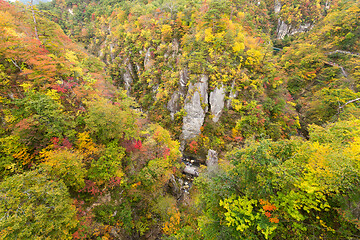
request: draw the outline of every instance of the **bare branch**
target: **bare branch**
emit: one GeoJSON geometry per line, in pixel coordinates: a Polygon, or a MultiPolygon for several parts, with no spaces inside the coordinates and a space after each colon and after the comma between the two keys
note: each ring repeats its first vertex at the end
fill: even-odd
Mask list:
{"type": "Polygon", "coordinates": [[[22,71],[22,70],[18,64],[16,62],[16,60],[15,62],[12,58],[11,60],[12,62],[20,71],[21,73],[22,71]]]}
{"type": "Polygon", "coordinates": [[[360,98],[356,98],[358,99],[354,99],[347,102],[343,105],[339,107],[339,110],[342,109],[347,105],[354,102],[360,101],[360,98]]]}

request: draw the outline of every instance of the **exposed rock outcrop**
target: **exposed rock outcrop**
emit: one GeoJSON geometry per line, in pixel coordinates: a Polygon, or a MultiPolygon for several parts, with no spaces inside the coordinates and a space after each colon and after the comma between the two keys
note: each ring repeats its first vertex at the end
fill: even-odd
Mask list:
{"type": "Polygon", "coordinates": [[[181,103],[181,98],[184,98],[186,95],[187,91],[188,73],[186,69],[184,69],[180,71],[179,80],[179,90],[175,91],[172,95],[168,103],[167,104],[167,108],[170,112],[170,114],[173,121],[174,119],[174,115],[182,108],[181,103]]]}
{"type": "MultiPolygon", "coordinates": [[[[294,28],[292,25],[286,24],[279,16],[278,21],[276,35],[277,33],[277,39],[284,39],[285,36],[289,35],[293,35],[297,33],[305,32],[309,31],[312,27],[312,25],[311,23],[307,23],[299,26],[300,27],[294,28]]],[[[275,0],[274,6],[274,10],[275,14],[276,14],[280,13],[282,6],[281,2],[279,0],[275,0]]]]}
{"type": "Polygon", "coordinates": [[[275,0],[274,6],[274,10],[275,14],[278,14],[280,11],[282,6],[280,1],[279,0],[275,0]]]}
{"type": "Polygon", "coordinates": [[[177,178],[173,175],[171,175],[169,181],[168,185],[170,194],[176,197],[176,198],[180,198],[182,194],[181,188],[183,184],[183,180],[181,178],[177,178]]]}
{"type": "Polygon", "coordinates": [[[277,33],[277,39],[284,39],[284,37],[288,34],[289,30],[289,26],[283,21],[279,18],[278,20],[277,33]]]}
{"type": "Polygon", "coordinates": [[[167,109],[170,111],[171,119],[174,120],[174,116],[180,109],[181,108],[180,103],[180,97],[181,95],[179,91],[175,91],[171,97],[167,105],[167,109]]]}
{"type": "Polygon", "coordinates": [[[215,88],[215,90],[210,93],[210,106],[211,112],[213,115],[214,116],[212,120],[216,123],[219,119],[221,115],[222,111],[224,107],[225,91],[224,87],[222,86],[215,88]]]}
{"type": "Polygon", "coordinates": [[[123,74],[124,87],[127,92],[128,97],[129,96],[131,91],[131,86],[133,82],[133,75],[134,75],[133,71],[133,67],[131,63],[129,58],[126,58],[124,62],[124,64],[126,67],[125,72],[123,74]]]}
{"type": "Polygon", "coordinates": [[[235,81],[233,81],[231,86],[231,90],[230,90],[228,98],[226,102],[226,106],[229,110],[230,109],[232,100],[233,99],[237,97],[238,93],[235,89],[235,81]]]}
{"type": "Polygon", "coordinates": [[[292,26],[287,24],[279,18],[278,20],[277,33],[277,39],[285,39],[283,38],[287,35],[293,35],[295,34],[309,31],[312,27],[313,26],[311,23],[307,23],[303,25],[301,25],[297,28],[292,27],[292,26]]]}
{"type": "Polygon", "coordinates": [[[208,93],[207,95],[208,87],[208,76],[202,74],[200,81],[195,84],[190,84],[185,103],[184,107],[186,114],[183,119],[182,136],[182,140],[188,140],[195,137],[200,134],[201,130],[200,129],[204,122],[206,112],[208,111],[208,93]]]}
{"type": "Polygon", "coordinates": [[[218,155],[216,151],[211,149],[209,149],[208,152],[206,162],[207,168],[209,172],[216,170],[218,166],[218,155]]]}
{"type": "Polygon", "coordinates": [[[151,52],[150,48],[148,48],[145,55],[144,62],[144,69],[147,70],[151,68],[153,64],[153,62],[151,58],[151,52]]]}
{"type": "Polygon", "coordinates": [[[190,175],[197,177],[199,174],[198,169],[199,168],[195,166],[191,166],[187,165],[184,169],[183,172],[190,175]]]}

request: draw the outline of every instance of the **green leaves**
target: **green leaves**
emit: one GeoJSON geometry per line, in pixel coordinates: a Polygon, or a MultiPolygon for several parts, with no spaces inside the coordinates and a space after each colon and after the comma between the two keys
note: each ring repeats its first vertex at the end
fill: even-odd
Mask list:
{"type": "Polygon", "coordinates": [[[54,181],[48,177],[45,173],[40,170],[34,170],[26,173],[7,178],[0,183],[0,238],[5,239],[72,239],[72,230],[76,227],[77,223],[75,216],[75,208],[71,204],[71,200],[67,191],[67,188],[62,181],[54,181]]]}
{"type": "Polygon", "coordinates": [[[96,139],[105,143],[114,140],[118,141],[123,139],[128,140],[133,138],[137,139],[138,135],[136,123],[136,119],[140,117],[141,113],[131,108],[137,105],[132,101],[126,97],[125,97],[117,102],[113,102],[101,97],[97,97],[92,100],[87,102],[88,110],[85,121],[88,129],[96,139]]]}
{"type": "Polygon", "coordinates": [[[259,218],[259,217],[254,215],[253,210],[254,206],[252,205],[256,205],[257,201],[255,200],[250,200],[245,197],[244,198],[238,197],[236,200],[235,196],[230,197],[224,200],[223,202],[221,199],[219,205],[225,208],[227,211],[224,215],[228,226],[234,226],[238,232],[239,231],[243,232],[247,229],[253,225],[255,220],[259,218]]]}
{"type": "Polygon", "coordinates": [[[54,98],[51,91],[46,94],[30,91],[25,98],[16,101],[17,106],[21,109],[17,109],[14,113],[21,121],[17,125],[14,132],[25,138],[29,137],[29,132],[36,134],[38,138],[45,138],[48,142],[53,137],[63,138],[64,137],[73,138],[75,133],[73,129],[75,125],[73,121],[74,117],[66,113],[63,106],[57,101],[56,94],[54,98]]]}
{"type": "Polygon", "coordinates": [[[109,143],[101,155],[99,159],[92,161],[91,166],[89,170],[89,177],[90,179],[99,183],[108,182],[112,178],[116,177],[121,178],[124,174],[122,168],[122,161],[125,156],[125,148],[118,146],[116,141],[109,143]]]}
{"type": "Polygon", "coordinates": [[[81,189],[85,185],[84,180],[85,175],[86,177],[86,172],[85,166],[83,162],[83,156],[79,152],[72,150],[64,148],[64,149],[49,151],[43,151],[42,154],[45,160],[45,161],[42,165],[43,168],[48,171],[49,174],[55,178],[61,179],[70,189],[77,190],[81,189]]]}
{"type": "Polygon", "coordinates": [[[262,238],[270,239],[276,236],[283,236],[304,239],[310,234],[314,236],[325,236],[334,239],[358,234],[360,230],[352,220],[356,220],[355,211],[360,194],[358,187],[360,180],[360,141],[357,136],[360,129],[359,120],[339,122],[325,127],[312,126],[309,141],[294,138],[290,140],[276,142],[268,140],[262,140],[258,142],[249,142],[245,148],[235,150],[227,155],[227,159],[232,163],[223,177],[216,177],[208,178],[204,183],[204,176],[200,176],[196,181],[204,198],[202,200],[204,216],[198,220],[203,234],[214,231],[224,232],[234,230],[244,238],[262,238]],[[226,225],[229,229],[220,229],[221,225],[226,225]],[[214,205],[217,200],[218,205],[214,205]]]}

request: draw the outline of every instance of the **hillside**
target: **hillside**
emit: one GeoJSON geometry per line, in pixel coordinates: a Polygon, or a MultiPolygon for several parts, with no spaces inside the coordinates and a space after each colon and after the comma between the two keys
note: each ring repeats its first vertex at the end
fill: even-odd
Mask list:
{"type": "Polygon", "coordinates": [[[359,222],[360,130],[360,72],[360,4],[355,0],[312,1],[176,0],[97,1],[57,0],[32,7],[0,1],[0,120],[0,217],[0,236],[5,239],[54,239],[356,239],[360,234],[359,222]]]}

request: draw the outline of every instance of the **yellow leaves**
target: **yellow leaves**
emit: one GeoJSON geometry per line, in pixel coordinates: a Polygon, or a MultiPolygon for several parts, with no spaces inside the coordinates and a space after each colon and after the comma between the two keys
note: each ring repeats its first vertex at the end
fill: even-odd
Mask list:
{"type": "Polygon", "coordinates": [[[42,165],[50,174],[58,177],[62,179],[66,185],[73,188],[77,190],[84,186],[84,177],[86,176],[86,172],[85,166],[83,162],[83,156],[77,151],[71,150],[64,148],[65,149],[51,150],[52,151],[43,150],[40,154],[44,161],[42,165]]]}
{"type": "Polygon", "coordinates": [[[172,36],[172,27],[170,25],[164,24],[163,26],[162,24],[161,31],[162,35],[162,39],[166,41],[170,40],[172,36]]]}
{"type": "Polygon", "coordinates": [[[234,52],[237,53],[243,51],[245,48],[244,40],[245,38],[242,32],[240,31],[239,31],[236,36],[234,42],[233,47],[232,47],[234,52]]]}
{"type": "Polygon", "coordinates": [[[233,46],[233,51],[237,53],[242,51],[246,48],[245,47],[244,43],[240,42],[242,43],[238,42],[235,42],[233,46]]]}
{"type": "Polygon", "coordinates": [[[219,32],[215,34],[215,37],[218,42],[220,42],[225,41],[224,37],[226,33],[225,31],[221,31],[223,32],[219,32]]]}
{"type": "MultiPolygon", "coordinates": [[[[19,164],[26,165],[32,163],[34,159],[34,155],[30,155],[28,147],[21,144],[19,136],[13,136],[15,135],[4,138],[0,138],[0,145],[3,147],[2,150],[4,154],[12,157],[16,160],[14,161],[15,165],[19,164]]],[[[5,166],[10,169],[17,167],[13,167],[12,164],[5,166]]]]}
{"type": "Polygon", "coordinates": [[[319,173],[321,171],[325,171],[327,163],[327,154],[333,150],[327,145],[320,145],[320,144],[316,142],[310,147],[315,150],[309,160],[308,166],[310,171],[319,173]]]}
{"type": "Polygon", "coordinates": [[[4,29],[7,35],[8,35],[12,36],[17,37],[18,35],[13,28],[5,27],[4,29]]]}
{"type": "Polygon", "coordinates": [[[232,102],[232,106],[237,112],[241,112],[243,106],[239,99],[233,99],[232,102]]]}
{"type": "Polygon", "coordinates": [[[245,13],[243,12],[238,12],[237,16],[241,19],[244,19],[245,15],[245,13]]]}
{"type": "Polygon", "coordinates": [[[25,82],[19,85],[23,88],[24,92],[28,92],[33,89],[33,84],[30,82],[25,82]]]}
{"type": "Polygon", "coordinates": [[[48,96],[52,99],[56,101],[59,101],[60,100],[60,96],[57,91],[58,90],[52,89],[47,89],[46,93],[44,94],[48,96]]]}
{"type": "Polygon", "coordinates": [[[71,72],[75,72],[79,74],[81,77],[83,74],[83,70],[81,66],[77,56],[76,53],[70,50],[66,50],[65,56],[66,60],[68,60],[71,64],[72,66],[67,69],[71,72]]]}
{"type": "Polygon", "coordinates": [[[3,112],[5,116],[4,117],[5,122],[10,123],[14,123],[16,121],[16,117],[12,115],[11,111],[8,109],[3,109],[2,112],[3,112]]]}
{"type": "Polygon", "coordinates": [[[26,148],[22,148],[20,149],[12,155],[15,159],[17,159],[21,160],[23,165],[26,165],[31,163],[31,157],[29,153],[28,153],[26,148]]]}
{"type": "Polygon", "coordinates": [[[351,159],[355,166],[359,169],[360,169],[360,137],[354,137],[354,139],[351,143],[344,151],[344,155],[350,159],[351,159]]]}
{"type": "Polygon", "coordinates": [[[78,150],[86,156],[89,156],[98,153],[99,149],[95,143],[92,140],[89,133],[88,132],[84,132],[78,134],[77,144],[78,150]]]}
{"type": "Polygon", "coordinates": [[[212,28],[208,28],[206,29],[205,30],[205,42],[209,42],[213,41],[214,37],[214,35],[212,35],[212,28]]]}
{"type": "Polygon", "coordinates": [[[5,26],[9,24],[10,23],[14,22],[14,17],[9,12],[5,11],[0,11],[1,15],[0,13],[0,26],[5,26]]]}
{"type": "Polygon", "coordinates": [[[257,200],[251,199],[244,197],[238,197],[237,200],[235,194],[229,198],[224,200],[220,200],[219,205],[226,209],[228,211],[224,214],[227,222],[226,225],[231,226],[235,226],[237,231],[241,231],[242,232],[249,228],[254,222],[258,217],[253,214],[254,207],[252,206],[257,204],[257,200]]]}
{"type": "Polygon", "coordinates": [[[141,181],[137,182],[131,185],[131,187],[135,189],[136,188],[141,185],[141,181]]]}
{"type": "Polygon", "coordinates": [[[254,48],[251,48],[246,52],[247,56],[245,63],[246,64],[251,66],[255,66],[260,64],[260,62],[263,57],[263,53],[262,53],[258,50],[254,48]]]}
{"type": "Polygon", "coordinates": [[[116,16],[116,20],[117,19],[121,22],[125,20],[126,19],[126,15],[125,11],[121,10],[118,10],[118,12],[116,16]]]}
{"type": "Polygon", "coordinates": [[[203,36],[201,32],[199,31],[198,31],[195,36],[196,41],[200,41],[200,40],[202,37],[203,36]]]}

